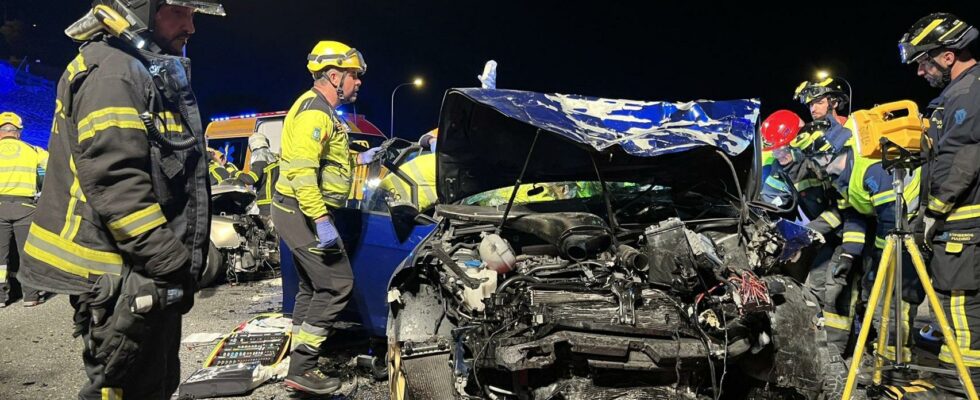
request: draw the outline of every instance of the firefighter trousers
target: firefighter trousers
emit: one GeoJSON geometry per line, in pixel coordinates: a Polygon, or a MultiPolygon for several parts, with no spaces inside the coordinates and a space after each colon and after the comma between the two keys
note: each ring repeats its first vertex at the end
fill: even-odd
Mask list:
{"type": "MultiPolygon", "coordinates": [[[[942,305],[942,310],[955,333],[965,364],[969,369],[975,387],[980,391],[980,289],[980,250],[980,245],[977,239],[980,235],[976,230],[957,231],[942,235],[932,245],[932,258],[929,265],[938,296],[942,305]]],[[[951,392],[962,393],[962,386],[954,376],[936,376],[934,384],[951,392]]],[[[941,347],[939,357],[941,366],[948,369],[954,368],[951,351],[945,344],[941,347]]]]}
{"type": "MultiPolygon", "coordinates": [[[[138,353],[132,366],[124,376],[116,380],[122,384],[107,382],[104,364],[95,359],[90,348],[93,342],[91,332],[86,329],[81,333],[86,347],[83,353],[83,360],[86,374],[89,380],[82,388],[78,395],[79,400],[119,400],[126,399],[169,400],[180,384],[180,364],[179,357],[182,317],[177,309],[164,309],[146,318],[148,336],[140,343],[138,353]]],[[[86,315],[85,308],[80,307],[78,296],[71,296],[70,300],[75,310],[75,321],[86,320],[91,316],[86,315]]]]}
{"type": "Polygon", "coordinates": [[[857,311],[857,307],[860,293],[860,280],[863,270],[860,259],[856,260],[850,271],[843,276],[834,276],[830,270],[843,253],[843,249],[838,245],[824,267],[824,284],[823,313],[828,342],[836,346],[837,350],[843,354],[848,355],[850,341],[854,332],[852,328],[857,311]]]}
{"type": "Polygon", "coordinates": [[[275,226],[286,246],[290,249],[299,279],[299,289],[297,293],[293,314],[294,334],[292,339],[295,345],[291,355],[289,375],[299,375],[309,370],[316,368],[322,344],[331,333],[335,319],[348,303],[353,287],[353,272],[341,239],[331,248],[317,249],[318,241],[312,221],[301,212],[297,200],[293,198],[274,194],[272,215],[275,226]]]}
{"type": "Polygon", "coordinates": [[[23,251],[31,222],[35,209],[32,199],[26,197],[22,199],[6,196],[0,198],[0,301],[5,303],[14,300],[19,294],[23,295],[24,301],[39,301],[39,292],[32,288],[21,285],[17,279],[19,257],[23,251]]]}

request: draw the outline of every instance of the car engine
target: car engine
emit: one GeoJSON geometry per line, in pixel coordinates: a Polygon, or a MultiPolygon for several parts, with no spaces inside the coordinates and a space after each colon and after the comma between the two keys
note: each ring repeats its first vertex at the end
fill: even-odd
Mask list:
{"type": "Polygon", "coordinates": [[[684,220],[674,215],[652,223],[627,223],[614,229],[596,213],[576,211],[542,212],[515,210],[505,222],[496,208],[454,205],[440,207],[441,225],[415,255],[413,270],[389,295],[395,320],[390,333],[398,339],[401,362],[429,354],[447,354],[456,397],[524,399],[717,398],[723,391],[761,398],[816,398],[837,390],[834,381],[822,377],[843,366],[826,347],[818,303],[799,283],[781,273],[780,266],[787,244],[774,223],[758,213],[741,220],[733,209],[728,217],[684,220]],[[424,307],[412,306],[424,297],[429,298],[424,307]]]}

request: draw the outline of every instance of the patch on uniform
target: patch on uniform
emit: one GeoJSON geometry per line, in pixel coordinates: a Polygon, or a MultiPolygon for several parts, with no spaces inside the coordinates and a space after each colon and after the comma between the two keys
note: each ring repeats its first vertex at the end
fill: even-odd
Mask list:
{"type": "Polygon", "coordinates": [[[954,117],[955,122],[958,126],[962,124],[966,118],[967,114],[966,110],[962,108],[955,110],[954,117]]]}
{"type": "Polygon", "coordinates": [[[871,192],[875,192],[875,193],[879,191],[879,185],[877,181],[872,178],[868,178],[865,180],[865,184],[871,192]]]}
{"type": "Polygon", "coordinates": [[[314,128],[312,136],[314,140],[319,141],[321,137],[321,130],[318,126],[317,128],[314,128]]]}

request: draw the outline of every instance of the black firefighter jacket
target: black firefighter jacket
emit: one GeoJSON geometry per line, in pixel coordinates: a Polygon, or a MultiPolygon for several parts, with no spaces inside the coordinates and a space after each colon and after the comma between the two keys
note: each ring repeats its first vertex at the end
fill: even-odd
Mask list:
{"type": "Polygon", "coordinates": [[[85,43],[59,81],[54,122],[49,143],[50,157],[46,180],[25,248],[25,266],[20,278],[30,286],[57,293],[81,294],[90,290],[94,281],[102,274],[120,274],[129,268],[153,277],[176,276],[175,272],[198,272],[206,259],[209,232],[210,194],[203,129],[195,97],[190,87],[188,59],[139,51],[112,37],[85,43]],[[197,140],[192,146],[174,148],[153,137],[139,116],[150,111],[157,130],[166,138],[187,140],[192,134],[197,140]]]}

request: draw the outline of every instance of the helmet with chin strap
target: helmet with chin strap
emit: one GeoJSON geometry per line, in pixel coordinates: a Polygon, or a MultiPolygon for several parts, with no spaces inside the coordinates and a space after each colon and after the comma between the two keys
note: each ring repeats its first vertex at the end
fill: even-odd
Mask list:
{"type": "Polygon", "coordinates": [[[900,60],[907,65],[913,62],[928,63],[932,65],[942,73],[941,81],[935,82],[929,81],[933,86],[942,87],[951,82],[951,67],[941,65],[934,60],[930,54],[937,50],[947,49],[956,53],[966,48],[979,36],[976,28],[958,19],[955,15],[947,13],[932,13],[918,20],[902,37],[898,43],[900,60]]]}
{"type": "Polygon", "coordinates": [[[335,41],[320,41],[315,46],[307,57],[307,69],[313,76],[316,79],[323,77],[326,72],[333,68],[343,71],[339,84],[335,85],[331,84],[336,88],[338,97],[341,101],[346,103],[348,94],[344,92],[343,87],[348,74],[352,72],[360,76],[366,73],[367,65],[362,54],[357,50],[343,43],[335,41]]]}

